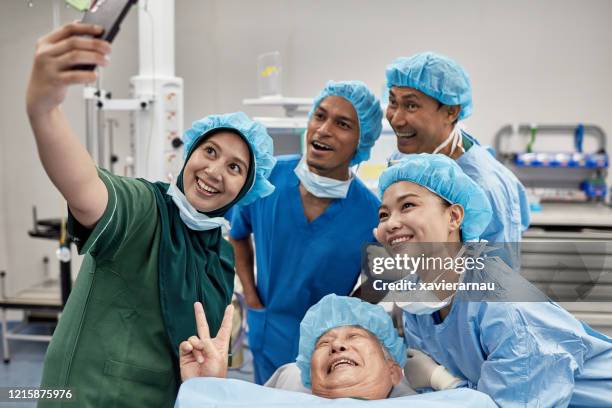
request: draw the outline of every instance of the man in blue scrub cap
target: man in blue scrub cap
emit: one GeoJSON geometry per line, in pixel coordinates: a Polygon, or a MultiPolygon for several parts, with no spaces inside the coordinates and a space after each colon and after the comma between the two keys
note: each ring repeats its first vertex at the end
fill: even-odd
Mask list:
{"type": "Polygon", "coordinates": [[[407,58],[403,57],[395,60],[386,69],[387,86],[389,90],[389,101],[386,116],[397,137],[398,152],[389,157],[392,162],[399,159],[406,154],[421,153],[442,153],[454,159],[467,175],[483,188],[491,204],[494,216],[480,238],[491,242],[519,242],[523,231],[528,227],[530,220],[528,202],[524,188],[514,174],[496,160],[490,150],[481,146],[477,140],[463,130],[462,121],[471,115],[473,109],[471,84],[467,72],[456,62],[446,57],[430,52],[425,52],[407,58]]]}
{"type": "Polygon", "coordinates": [[[362,82],[355,81],[337,82],[330,81],[315,100],[308,121],[304,156],[287,156],[279,158],[270,178],[276,189],[272,195],[251,205],[235,209],[232,215],[230,236],[235,250],[237,273],[242,283],[248,307],[249,344],[254,356],[255,381],[262,385],[280,366],[295,360],[298,351],[299,325],[307,310],[329,292],[344,295],[350,294],[360,272],[360,253],[362,244],[374,241],[372,230],[377,225],[376,211],[380,202],[351,171],[350,167],[368,159],[373,145],[380,135],[382,124],[382,110],[378,100],[362,82]],[[257,281],[254,276],[254,258],[250,234],[254,234],[257,264],[257,281]]]}
{"type": "MultiPolygon", "coordinates": [[[[520,302],[474,302],[454,293],[445,299],[433,302],[397,302],[403,310],[404,338],[408,348],[421,350],[463,381],[462,385],[488,394],[500,407],[612,407],[612,339],[594,330],[551,301],[520,302]]],[[[392,249],[400,246],[405,242],[463,242],[478,239],[485,229],[492,214],[488,199],[482,188],[461,170],[454,161],[442,155],[414,154],[385,170],[378,181],[382,201],[376,235],[380,243],[392,249]]],[[[413,362],[409,359],[405,370],[420,383],[413,388],[432,387],[435,363],[413,362]]],[[[454,278],[446,276],[447,282],[454,278]]]]}

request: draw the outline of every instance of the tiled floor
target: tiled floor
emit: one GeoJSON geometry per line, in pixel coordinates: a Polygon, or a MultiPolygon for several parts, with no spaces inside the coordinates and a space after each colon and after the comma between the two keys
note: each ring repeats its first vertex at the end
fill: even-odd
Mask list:
{"type": "MultiPolygon", "coordinates": [[[[4,363],[0,363],[0,387],[11,387],[15,386],[24,387],[37,387],[40,383],[45,352],[47,347],[47,343],[27,341],[9,341],[9,349],[11,353],[11,360],[9,364],[4,363]]],[[[48,334],[52,328],[49,325],[41,324],[30,328],[28,332],[39,334],[48,334]]],[[[0,402],[0,407],[7,407],[26,408],[35,407],[35,403],[22,402],[13,404],[4,402],[0,402]]],[[[2,352],[2,344],[0,341],[0,352],[2,352]]],[[[9,327],[13,326],[9,322],[9,327]]]]}

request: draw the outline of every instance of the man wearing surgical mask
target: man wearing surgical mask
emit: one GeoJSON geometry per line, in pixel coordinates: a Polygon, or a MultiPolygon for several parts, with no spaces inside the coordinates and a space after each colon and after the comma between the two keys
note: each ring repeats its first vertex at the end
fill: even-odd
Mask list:
{"type": "Polygon", "coordinates": [[[398,151],[390,157],[391,164],[407,154],[422,153],[441,153],[455,160],[462,170],[484,190],[495,214],[480,239],[492,242],[519,242],[523,231],[530,225],[529,207],[524,187],[514,175],[496,159],[490,150],[480,146],[479,142],[464,130],[462,121],[471,115],[473,107],[471,85],[467,72],[452,59],[430,52],[425,52],[406,58],[398,58],[386,68],[387,86],[389,90],[389,102],[386,112],[386,117],[397,136],[398,151]]]}
{"type": "Polygon", "coordinates": [[[235,210],[232,215],[230,236],[235,252],[237,273],[241,281],[248,306],[249,344],[254,356],[255,381],[261,385],[281,366],[295,360],[298,351],[299,325],[307,310],[327,294],[348,295],[354,286],[360,271],[361,245],[375,240],[371,232],[377,224],[376,212],[380,202],[351,171],[351,167],[369,158],[371,148],[380,135],[382,124],[382,110],[378,100],[364,84],[356,81],[338,82],[330,81],[316,99],[310,114],[306,132],[305,155],[280,157],[270,178],[277,189],[268,199],[235,210]],[[254,236],[257,265],[257,280],[254,275],[254,255],[251,232],[254,236]]]}

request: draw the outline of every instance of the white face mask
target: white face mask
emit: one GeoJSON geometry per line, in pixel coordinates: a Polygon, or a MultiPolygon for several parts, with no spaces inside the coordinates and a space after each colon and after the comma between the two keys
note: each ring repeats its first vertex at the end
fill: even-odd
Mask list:
{"type": "Polygon", "coordinates": [[[459,147],[463,153],[465,151],[462,145],[462,131],[464,128],[463,122],[457,122],[451,131],[449,135],[446,140],[439,145],[432,153],[433,154],[439,153],[443,149],[451,142],[451,150],[449,155],[452,155],[456,148],[459,147]]]}
{"type": "Polygon", "coordinates": [[[348,180],[344,181],[334,179],[321,176],[311,172],[307,165],[305,157],[302,158],[294,170],[296,175],[306,190],[315,196],[321,198],[346,198],[351,183],[354,178],[354,174],[350,171],[350,176],[348,180]]]}
{"type": "Polygon", "coordinates": [[[409,313],[417,315],[424,315],[431,314],[442,309],[450,304],[453,296],[449,296],[449,297],[442,301],[432,302],[419,302],[415,301],[411,302],[396,302],[397,306],[409,313]]]}
{"type": "Polygon", "coordinates": [[[173,201],[179,210],[179,213],[182,220],[187,227],[193,230],[200,231],[210,230],[221,227],[224,234],[229,228],[229,222],[222,217],[216,217],[212,218],[197,211],[188,201],[185,196],[174,183],[170,183],[167,194],[171,196],[173,201]]]}
{"type": "MultiPolygon", "coordinates": [[[[455,293],[442,300],[440,300],[432,291],[422,291],[412,292],[411,296],[415,300],[404,302],[396,302],[397,306],[409,313],[417,315],[428,315],[440,310],[447,306],[451,303],[455,293]]],[[[435,283],[444,275],[441,274],[432,281],[435,283]]],[[[462,248],[460,252],[457,256],[461,256],[464,249],[462,248]]],[[[460,279],[463,279],[463,274],[457,274],[461,275],[460,279]]],[[[417,276],[416,274],[411,276],[417,276]]]]}

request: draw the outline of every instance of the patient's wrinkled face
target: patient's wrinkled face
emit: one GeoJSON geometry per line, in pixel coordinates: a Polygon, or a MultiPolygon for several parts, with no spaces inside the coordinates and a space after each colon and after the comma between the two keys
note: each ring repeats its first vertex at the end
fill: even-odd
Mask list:
{"type": "Polygon", "coordinates": [[[311,372],[312,394],[327,398],[355,397],[369,399],[383,399],[388,396],[393,386],[398,383],[401,378],[401,371],[399,367],[393,360],[387,359],[379,340],[367,330],[357,326],[343,326],[329,330],[318,339],[311,361],[311,372]]]}

